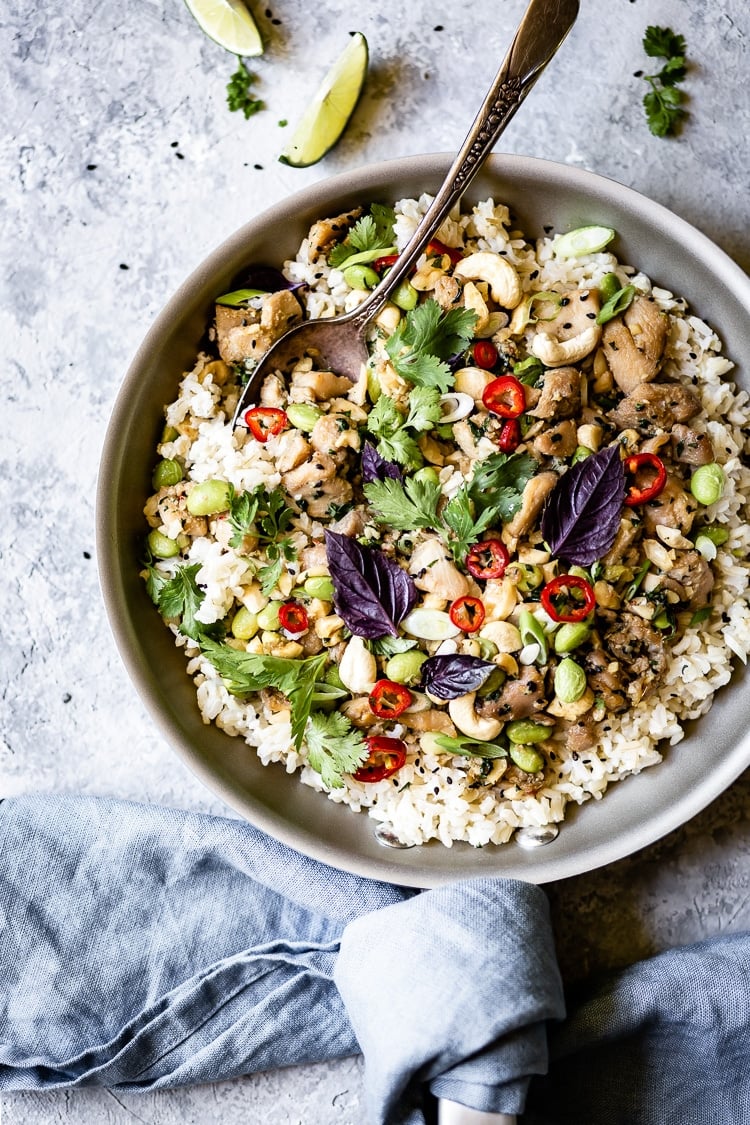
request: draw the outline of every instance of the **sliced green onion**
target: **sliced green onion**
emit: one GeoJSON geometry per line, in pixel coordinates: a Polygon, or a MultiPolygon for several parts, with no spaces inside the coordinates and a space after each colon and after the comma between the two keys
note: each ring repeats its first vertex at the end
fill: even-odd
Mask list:
{"type": "Polygon", "coordinates": [[[553,249],[556,257],[578,257],[598,252],[604,249],[614,238],[616,233],[614,229],[596,225],[588,225],[573,230],[557,237],[554,242],[553,249]]]}
{"type": "Polygon", "coordinates": [[[539,647],[539,653],[537,658],[538,664],[545,664],[547,660],[547,636],[542,625],[534,615],[528,610],[524,610],[520,613],[518,627],[524,647],[535,642],[539,647]]]}
{"type": "Polygon", "coordinates": [[[216,304],[234,307],[240,307],[249,301],[254,298],[265,296],[268,291],[257,289],[241,289],[224,294],[214,300],[216,304]]]}
{"type": "Polygon", "coordinates": [[[629,285],[622,288],[609,299],[602,307],[596,319],[596,323],[600,325],[605,324],[627,309],[632,302],[636,294],[635,286],[629,285]]]}

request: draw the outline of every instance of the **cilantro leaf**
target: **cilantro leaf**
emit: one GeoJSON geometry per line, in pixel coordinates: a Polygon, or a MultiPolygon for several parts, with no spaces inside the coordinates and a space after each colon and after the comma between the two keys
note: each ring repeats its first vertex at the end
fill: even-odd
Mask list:
{"type": "Polygon", "coordinates": [[[361,217],[352,227],[344,240],[333,247],[328,256],[329,265],[336,267],[340,267],[355,254],[389,250],[392,246],[394,238],[393,228],[395,213],[392,208],[373,203],[369,213],[361,217]]]}
{"type": "Polygon", "coordinates": [[[209,639],[201,640],[201,646],[204,653],[225,681],[230,692],[237,695],[247,695],[268,687],[274,687],[287,697],[291,710],[291,727],[295,748],[299,749],[305,735],[305,729],[310,713],[316,680],[322,677],[327,658],[325,654],[298,660],[249,653],[235,649],[227,645],[216,644],[209,639]]]}
{"type": "Polygon", "coordinates": [[[423,432],[433,428],[440,421],[442,416],[441,395],[438,389],[428,386],[417,386],[410,392],[408,407],[408,412],[404,425],[410,427],[419,432],[423,432]]]}
{"type": "Polygon", "coordinates": [[[643,97],[643,104],[650,131],[656,136],[662,137],[677,133],[680,122],[688,115],[683,106],[685,95],[677,86],[687,75],[686,44],[683,36],[675,33],[669,28],[648,26],[643,39],[643,48],[648,57],[664,59],[664,65],[658,74],[644,75],[651,88],[643,97]]]}
{"type": "Polygon", "coordinates": [[[267,596],[273,591],[283,571],[285,561],[293,561],[298,554],[292,540],[287,537],[278,542],[278,537],[288,530],[294,517],[294,512],[289,507],[283,491],[277,487],[267,494],[261,485],[254,490],[237,494],[231,488],[230,495],[229,520],[233,533],[228,543],[235,549],[240,549],[247,534],[256,537],[264,548],[269,564],[260,568],[258,574],[261,580],[263,594],[267,596]]]}
{"type": "Polygon", "coordinates": [[[415,438],[405,430],[407,420],[394,400],[386,395],[381,395],[368,417],[367,428],[377,439],[377,451],[383,459],[406,466],[419,467],[424,462],[415,438]]]}
{"type": "Polygon", "coordinates": [[[487,508],[494,509],[494,518],[498,518],[504,523],[512,519],[520,507],[523,490],[538,468],[538,464],[529,454],[509,454],[497,453],[491,455],[477,465],[468,487],[468,494],[480,512],[487,508]]]}
{"type": "Polygon", "coordinates": [[[146,588],[149,595],[154,604],[158,607],[162,590],[170,581],[170,575],[160,570],[153,565],[152,556],[149,550],[145,564],[145,576],[146,588]]]}
{"type": "Polygon", "coordinates": [[[179,566],[171,579],[160,585],[156,604],[163,616],[167,618],[180,618],[179,630],[182,634],[195,640],[202,642],[205,637],[220,635],[224,632],[221,623],[207,624],[197,620],[197,613],[204,599],[204,595],[196,583],[196,575],[200,569],[200,564],[196,563],[186,566],[179,566]]]}
{"type": "Polygon", "coordinates": [[[472,338],[476,315],[471,309],[455,308],[444,311],[434,299],[430,298],[407,313],[385,345],[392,364],[397,373],[413,384],[435,388],[445,394],[453,384],[453,375],[446,361],[449,357],[466,348],[472,338]]]}
{"type": "Polygon", "coordinates": [[[305,733],[305,739],[308,750],[308,763],[320,775],[325,786],[330,789],[343,787],[343,774],[353,772],[366,759],[368,752],[364,735],[353,727],[350,720],[339,712],[330,713],[316,712],[310,716],[305,733]]]}
{"type": "Polygon", "coordinates": [[[441,496],[440,484],[428,480],[422,481],[411,477],[403,483],[393,479],[373,482],[364,486],[365,496],[377,514],[379,521],[385,523],[396,530],[436,529],[440,526],[440,522],[437,509],[441,496]]]}
{"type": "Polygon", "coordinates": [[[498,513],[498,506],[489,506],[475,516],[475,506],[470,496],[468,486],[464,484],[446,505],[441,514],[442,521],[450,533],[449,544],[456,560],[462,563],[469,549],[486,529],[492,525],[498,513]]]}
{"type": "Polygon", "coordinates": [[[227,104],[231,112],[242,111],[246,119],[264,108],[263,101],[254,97],[250,92],[250,88],[258,76],[249,71],[244,61],[238,60],[237,70],[232,74],[226,86],[227,104]]]}

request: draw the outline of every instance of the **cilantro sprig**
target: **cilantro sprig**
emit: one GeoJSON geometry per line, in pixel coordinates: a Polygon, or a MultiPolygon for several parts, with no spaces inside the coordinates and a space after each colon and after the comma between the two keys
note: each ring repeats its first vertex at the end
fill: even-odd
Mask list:
{"type": "Polygon", "coordinates": [[[452,356],[466,349],[472,338],[477,315],[471,310],[456,307],[445,311],[431,297],[407,313],[385,345],[393,368],[404,379],[417,386],[435,388],[443,394],[453,387],[454,377],[446,361],[452,356]]]}
{"type": "Polygon", "coordinates": [[[232,489],[230,493],[229,519],[233,534],[229,544],[236,549],[241,548],[245,537],[249,535],[256,537],[263,548],[269,561],[268,565],[261,567],[258,572],[263,594],[267,597],[276,586],[283,571],[285,562],[296,560],[297,552],[292,539],[283,534],[289,530],[295,514],[289,507],[283,491],[277,488],[268,493],[261,485],[252,491],[237,493],[232,489]]]}
{"type": "Polygon", "coordinates": [[[676,85],[685,78],[687,71],[685,38],[668,28],[648,26],[643,39],[644,52],[650,57],[664,60],[664,64],[657,74],[643,76],[652,89],[642,98],[650,131],[655,135],[661,137],[675,134],[687,113],[683,106],[685,98],[684,92],[676,85]]]}
{"type": "Polygon", "coordinates": [[[367,428],[377,440],[377,450],[381,457],[407,467],[418,468],[422,463],[422,457],[414,434],[424,432],[432,428],[439,422],[442,415],[439,390],[432,387],[414,387],[410,394],[407,414],[403,413],[394,399],[384,394],[380,396],[368,417],[367,428]]]}
{"type": "Polygon", "coordinates": [[[238,59],[238,65],[236,70],[231,76],[226,86],[227,104],[230,111],[241,111],[247,119],[264,108],[264,102],[252,94],[250,89],[257,79],[256,75],[250,71],[242,59],[238,59]]]}
{"type": "Polygon", "coordinates": [[[247,695],[268,687],[274,687],[288,698],[291,711],[291,727],[295,748],[299,748],[305,736],[305,731],[312,705],[316,682],[322,676],[327,657],[325,653],[304,659],[290,659],[250,653],[235,649],[227,645],[218,644],[207,638],[200,643],[204,653],[225,681],[230,692],[237,695],[247,695]]]}
{"type": "Polygon", "coordinates": [[[344,787],[343,775],[355,771],[367,757],[368,751],[364,735],[353,727],[351,721],[340,712],[327,713],[315,712],[309,718],[304,736],[308,751],[307,759],[311,767],[320,774],[324,785],[329,789],[344,787]]]}
{"type": "Polygon", "coordinates": [[[182,634],[202,643],[206,638],[223,636],[224,628],[221,622],[207,624],[198,620],[197,615],[205,596],[196,581],[196,576],[200,568],[200,564],[180,565],[172,576],[167,575],[157,569],[150,560],[146,564],[147,573],[146,586],[150,597],[164,617],[170,619],[179,619],[179,629],[182,634]]]}
{"type": "Polygon", "coordinates": [[[346,265],[347,261],[355,255],[389,251],[393,249],[394,234],[393,229],[395,214],[392,208],[375,203],[371,207],[369,213],[361,217],[352,227],[343,241],[335,245],[329,253],[328,260],[330,265],[339,268],[346,265]]]}

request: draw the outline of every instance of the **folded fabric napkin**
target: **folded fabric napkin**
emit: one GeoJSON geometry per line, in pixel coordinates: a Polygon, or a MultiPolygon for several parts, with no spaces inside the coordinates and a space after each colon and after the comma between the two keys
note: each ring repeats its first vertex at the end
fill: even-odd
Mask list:
{"type": "Polygon", "coordinates": [[[39,1090],[91,1085],[143,1090],[224,1079],[283,1066],[364,1052],[367,1119],[376,1125],[427,1125],[438,1096],[484,1112],[519,1114],[530,1124],[737,1125],[750,1121],[750,939],[742,936],[669,954],[628,970],[576,1004],[566,1021],[546,899],[540,888],[508,879],[475,879],[421,893],[352,876],[301,856],[243,822],[107,800],[51,796],[8,799],[0,807],[0,1090],[39,1090]]]}

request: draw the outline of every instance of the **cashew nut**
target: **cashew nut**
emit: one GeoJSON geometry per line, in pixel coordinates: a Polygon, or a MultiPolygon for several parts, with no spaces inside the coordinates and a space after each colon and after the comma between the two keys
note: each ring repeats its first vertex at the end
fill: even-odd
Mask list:
{"type": "Polygon", "coordinates": [[[477,405],[482,405],[482,397],[485,389],[495,376],[490,372],[478,367],[459,368],[455,375],[455,388],[457,392],[469,394],[477,405]]]}
{"type": "Polygon", "coordinates": [[[568,365],[579,361],[589,354],[597,345],[601,334],[601,327],[592,324],[577,335],[565,340],[558,340],[545,332],[538,332],[531,342],[531,350],[534,355],[543,362],[546,367],[556,367],[568,365]]]}
{"type": "Polygon", "coordinates": [[[579,699],[572,703],[564,703],[556,698],[545,708],[549,714],[573,723],[593,707],[595,700],[594,693],[589,687],[579,699]]]}
{"type": "Polygon", "coordinates": [[[490,741],[499,735],[503,726],[503,722],[496,718],[478,716],[474,708],[475,692],[471,692],[450,701],[448,708],[449,715],[457,728],[468,737],[483,741],[490,741]]]}
{"type": "Polygon", "coordinates": [[[516,626],[508,621],[499,620],[490,622],[484,625],[480,632],[480,636],[493,642],[497,647],[499,652],[509,653],[518,652],[524,647],[520,632],[516,626]]]}
{"type": "Polygon", "coordinates": [[[461,574],[450,560],[445,549],[440,541],[433,537],[428,537],[414,549],[408,570],[414,577],[417,588],[429,594],[439,595],[444,606],[445,601],[452,601],[469,593],[469,583],[467,578],[461,574]]]}
{"type": "Polygon", "coordinates": [[[358,636],[353,636],[347,644],[339,665],[339,675],[344,686],[352,693],[367,693],[371,691],[376,681],[377,675],[377,666],[375,657],[367,648],[363,639],[358,636]]]}
{"type": "Polygon", "coordinates": [[[454,275],[466,280],[485,280],[489,285],[492,298],[501,308],[514,309],[521,301],[523,293],[519,275],[512,265],[503,258],[494,253],[483,251],[469,255],[458,262],[453,271],[454,275]]]}
{"type": "Polygon", "coordinates": [[[489,309],[477,286],[473,282],[469,281],[465,285],[463,291],[463,304],[466,309],[475,313],[476,317],[474,328],[475,333],[479,333],[483,332],[487,325],[489,318],[489,309]]]}

